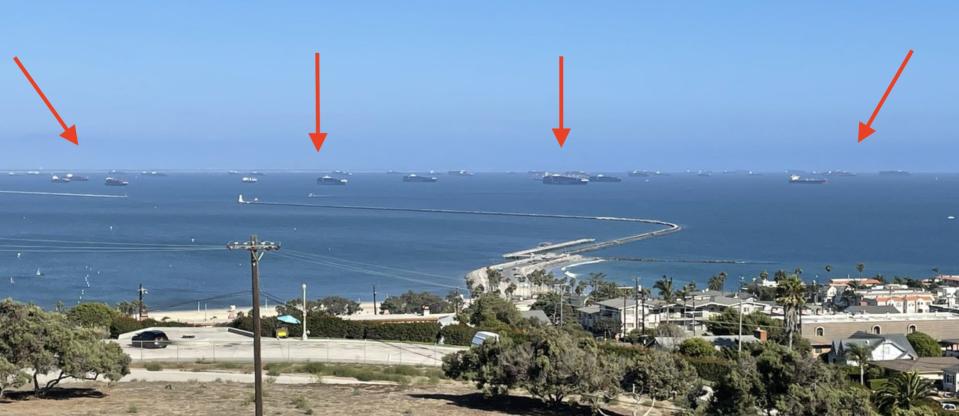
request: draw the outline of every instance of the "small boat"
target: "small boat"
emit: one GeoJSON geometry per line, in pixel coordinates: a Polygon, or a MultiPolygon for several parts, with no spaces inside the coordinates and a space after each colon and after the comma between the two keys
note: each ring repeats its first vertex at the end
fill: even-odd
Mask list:
{"type": "Polygon", "coordinates": [[[473,176],[473,173],[470,172],[465,170],[457,170],[453,171],[449,171],[448,174],[454,176],[473,176]]]}
{"type": "Polygon", "coordinates": [[[89,179],[89,178],[85,176],[75,175],[71,173],[69,173],[64,176],[70,181],[77,181],[81,182],[90,180],[89,179]]]}
{"type": "Polygon", "coordinates": [[[238,175],[239,173],[238,171],[234,170],[229,170],[227,173],[231,175],[238,175]]]}
{"type": "Polygon", "coordinates": [[[349,181],[346,179],[337,178],[327,175],[319,178],[316,181],[318,185],[346,185],[349,181]]]}
{"type": "Polygon", "coordinates": [[[420,176],[415,174],[411,174],[403,177],[403,182],[427,183],[428,182],[437,182],[438,178],[431,176],[420,176]]]}
{"type": "Polygon", "coordinates": [[[594,182],[605,182],[609,183],[616,182],[621,182],[622,180],[621,178],[613,176],[609,176],[602,174],[593,175],[588,177],[589,181],[594,182]]]}
{"type": "Polygon", "coordinates": [[[128,182],[122,179],[118,178],[111,177],[107,177],[105,180],[105,185],[110,186],[127,186],[128,182]]]}
{"type": "Polygon", "coordinates": [[[44,275],[39,268],[37,268],[35,276],[40,277],[44,275]]]}
{"type": "Polygon", "coordinates": [[[51,182],[56,183],[66,183],[70,182],[70,178],[65,177],[61,177],[57,175],[53,175],[52,177],[51,175],[51,182]]]}
{"type": "Polygon", "coordinates": [[[258,178],[254,176],[245,176],[241,178],[241,182],[244,183],[256,183],[258,182],[258,178]]]}
{"type": "Polygon", "coordinates": [[[27,174],[30,175],[39,175],[42,174],[38,171],[28,171],[27,174]]]}
{"type": "Polygon", "coordinates": [[[630,172],[629,171],[629,176],[636,177],[646,177],[650,176],[650,172],[644,171],[634,170],[630,172]]]}
{"type": "Polygon", "coordinates": [[[789,183],[794,184],[822,184],[828,182],[823,178],[804,178],[797,175],[791,175],[789,179],[789,183]]]}

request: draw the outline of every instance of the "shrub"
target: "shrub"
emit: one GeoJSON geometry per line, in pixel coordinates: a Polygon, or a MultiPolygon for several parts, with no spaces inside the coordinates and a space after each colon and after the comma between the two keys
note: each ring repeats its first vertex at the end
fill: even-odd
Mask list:
{"type": "Polygon", "coordinates": [[[365,333],[364,338],[378,340],[389,340],[415,342],[431,343],[436,341],[440,328],[439,324],[434,322],[418,322],[414,323],[365,323],[365,333]]]}
{"type": "Polygon", "coordinates": [[[470,346],[473,338],[478,330],[477,329],[464,324],[458,324],[454,325],[448,325],[440,329],[440,336],[442,336],[445,344],[449,345],[470,346]]]}
{"type": "Polygon", "coordinates": [[[713,382],[718,382],[725,375],[730,373],[733,369],[734,362],[720,358],[712,356],[708,357],[690,357],[686,359],[696,370],[700,378],[713,382]]]}
{"type": "Polygon", "coordinates": [[[159,363],[152,362],[145,364],[144,368],[148,371],[160,371],[163,369],[161,364],[159,363]]]}
{"type": "Polygon", "coordinates": [[[685,340],[680,344],[678,349],[680,353],[689,357],[709,357],[715,355],[715,350],[713,344],[701,338],[690,338],[685,340]]]}
{"type": "Polygon", "coordinates": [[[920,332],[915,332],[907,335],[907,339],[916,352],[921,357],[939,357],[942,355],[942,351],[937,341],[927,334],[920,332]]]}
{"type": "Polygon", "coordinates": [[[115,316],[120,314],[108,305],[101,303],[83,303],[74,307],[67,312],[67,317],[73,322],[81,326],[91,328],[106,328],[110,326],[115,316]]]}

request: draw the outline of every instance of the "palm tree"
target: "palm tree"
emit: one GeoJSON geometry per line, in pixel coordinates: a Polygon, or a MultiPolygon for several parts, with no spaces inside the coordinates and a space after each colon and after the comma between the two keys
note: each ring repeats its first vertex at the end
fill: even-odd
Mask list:
{"type": "Polygon", "coordinates": [[[874,400],[878,408],[885,414],[890,414],[894,411],[909,410],[919,405],[922,400],[933,394],[934,391],[932,382],[919,376],[917,372],[910,372],[908,373],[901,373],[890,379],[874,395],[874,400]]]}
{"type": "Polygon", "coordinates": [[[662,300],[666,303],[667,311],[667,324],[669,321],[669,304],[673,302],[675,298],[675,294],[673,288],[673,279],[665,275],[654,284],[654,288],[659,290],[660,296],[662,300]]]}
{"type": "Polygon", "coordinates": [[[713,275],[708,281],[708,282],[707,286],[709,290],[721,290],[722,284],[721,280],[719,275],[713,275]]]}
{"type": "Polygon", "coordinates": [[[859,273],[859,277],[860,279],[862,278],[862,274],[865,268],[864,263],[858,263],[856,266],[856,268],[859,273]]]}
{"type": "Polygon", "coordinates": [[[777,288],[777,297],[776,301],[784,307],[784,318],[785,328],[788,338],[788,347],[792,349],[794,334],[799,326],[799,315],[805,303],[805,290],[802,281],[796,276],[791,276],[779,281],[777,288]]]}
{"type": "Polygon", "coordinates": [[[847,360],[855,361],[860,371],[860,381],[861,385],[864,385],[864,370],[869,360],[871,360],[873,347],[866,344],[850,344],[845,346],[845,356],[847,360]]]}

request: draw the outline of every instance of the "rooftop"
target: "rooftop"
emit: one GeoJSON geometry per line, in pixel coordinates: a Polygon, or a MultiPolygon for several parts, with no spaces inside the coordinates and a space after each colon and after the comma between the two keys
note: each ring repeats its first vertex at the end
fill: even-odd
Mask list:
{"type": "Polygon", "coordinates": [[[915,360],[900,360],[874,361],[870,364],[897,372],[911,372],[915,371],[919,373],[940,373],[945,369],[954,366],[959,365],[959,358],[955,357],[922,357],[915,360]]]}
{"type": "Polygon", "coordinates": [[[815,315],[803,316],[803,324],[839,323],[846,322],[884,322],[907,321],[928,321],[959,320],[959,315],[952,313],[940,312],[934,313],[909,313],[887,314],[856,314],[842,313],[831,315],[815,315]]]}

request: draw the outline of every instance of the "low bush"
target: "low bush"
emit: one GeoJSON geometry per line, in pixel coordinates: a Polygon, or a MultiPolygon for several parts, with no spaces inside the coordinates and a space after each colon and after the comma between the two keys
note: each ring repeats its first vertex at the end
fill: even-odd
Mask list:
{"type": "Polygon", "coordinates": [[[160,363],[150,362],[151,363],[146,363],[144,367],[148,371],[161,371],[163,368],[161,364],[160,363]]]}
{"type": "Polygon", "coordinates": [[[713,382],[717,382],[723,377],[733,371],[733,362],[714,356],[708,356],[706,357],[687,357],[687,361],[695,368],[700,378],[713,382]]]}
{"type": "Polygon", "coordinates": [[[454,325],[447,325],[440,330],[440,336],[442,336],[445,344],[449,345],[470,346],[473,338],[478,330],[477,329],[464,324],[458,324],[454,325]]]}

